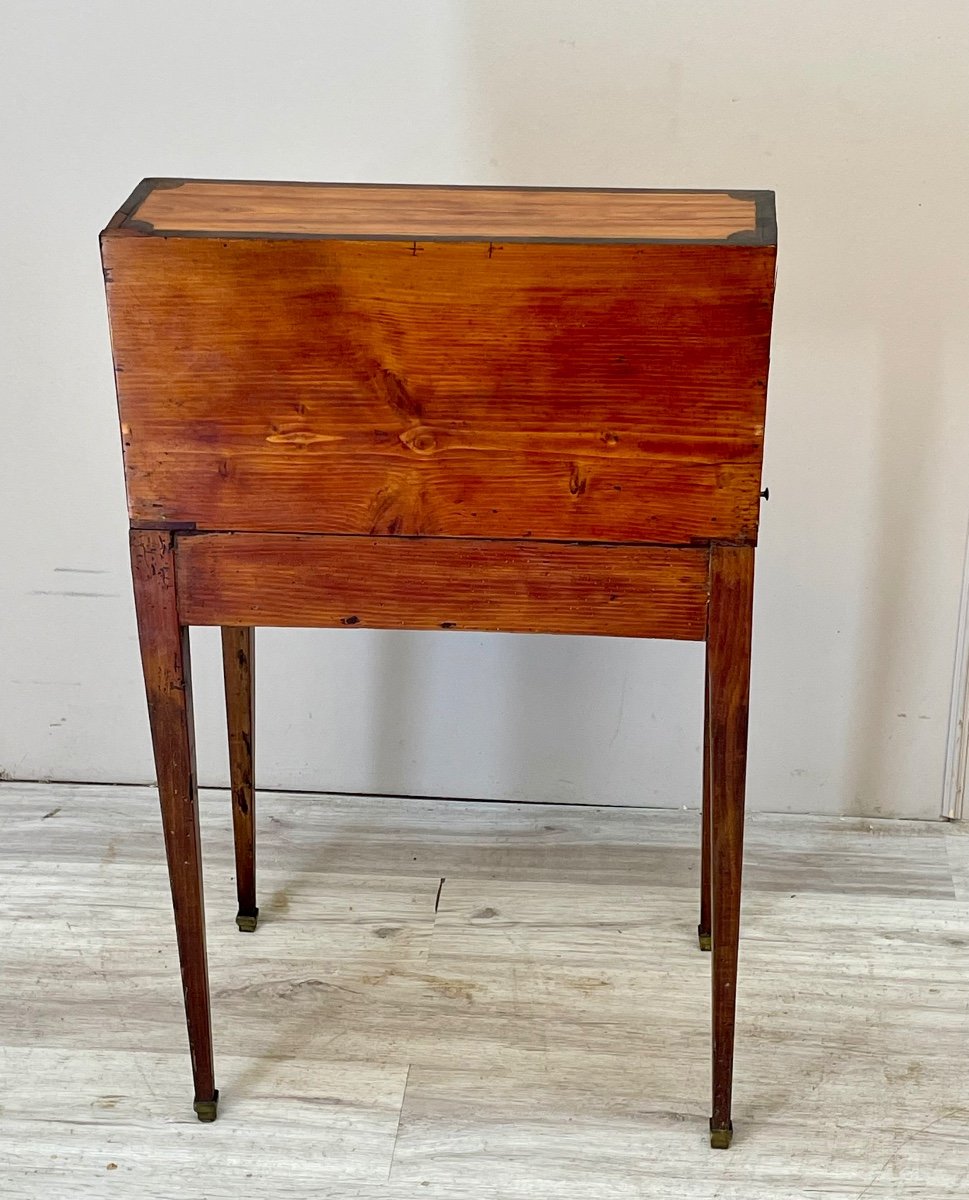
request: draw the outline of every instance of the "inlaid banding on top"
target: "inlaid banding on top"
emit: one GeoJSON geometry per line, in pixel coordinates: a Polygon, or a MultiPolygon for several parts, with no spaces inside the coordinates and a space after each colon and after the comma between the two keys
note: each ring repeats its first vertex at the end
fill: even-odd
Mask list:
{"type": "Polygon", "coordinates": [[[200,235],[415,239],[419,240],[472,239],[488,243],[488,254],[493,253],[495,240],[741,241],[762,244],[773,241],[773,205],[771,193],[733,193],[725,191],[660,191],[629,189],[574,189],[448,186],[268,183],[203,180],[147,180],[129,203],[121,228],[148,233],[200,235]]]}

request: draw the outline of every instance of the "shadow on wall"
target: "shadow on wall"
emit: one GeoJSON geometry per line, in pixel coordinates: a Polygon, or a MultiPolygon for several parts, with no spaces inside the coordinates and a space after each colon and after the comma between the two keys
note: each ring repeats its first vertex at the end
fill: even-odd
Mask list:
{"type": "MultiPolygon", "coordinates": [[[[969,507],[969,416],[953,367],[954,346],[964,345],[968,272],[951,249],[957,230],[967,234],[962,198],[969,181],[961,120],[965,98],[957,45],[916,15],[863,5],[850,14],[756,3],[698,19],[689,6],[633,3],[539,5],[500,0],[466,9],[468,139],[483,182],[623,186],[774,187],[779,195],[780,257],[766,472],[779,500],[763,513],[755,651],[750,802],[757,808],[935,817],[939,813],[966,511],[969,507]]],[[[553,730],[537,745],[535,723],[513,704],[521,779],[533,791],[554,767],[553,730]]],[[[627,719],[648,733],[652,715],[665,712],[674,728],[691,726],[685,692],[664,701],[655,689],[627,708],[627,719]]],[[[689,795],[699,774],[697,738],[680,741],[662,789],[668,803],[689,795]]],[[[572,663],[544,661],[544,673],[579,698],[598,651],[568,648],[572,663]]],[[[577,707],[559,733],[609,773],[598,731],[581,722],[577,707]]],[[[522,696],[533,692],[538,652],[524,644],[509,685],[522,696]]],[[[631,669],[664,680],[664,647],[652,643],[636,655],[631,669]]],[[[623,675],[599,683],[599,703],[612,707],[623,675]]],[[[588,801],[595,796],[595,772],[587,773],[577,788],[588,801]]]]}
{"type": "Polygon", "coordinates": [[[699,755],[702,702],[702,647],[618,639],[454,633],[389,633],[377,635],[370,676],[369,738],[364,753],[370,771],[365,786],[377,791],[564,803],[699,806],[701,794],[699,755]]]}
{"type": "MultiPolygon", "coordinates": [[[[969,502],[966,308],[969,273],[951,247],[969,242],[961,197],[969,192],[969,156],[953,152],[963,144],[964,78],[959,38],[944,36],[912,6],[788,6],[757,0],[718,9],[666,3],[493,2],[464,6],[463,74],[466,148],[451,177],[462,182],[627,186],[774,187],[778,194],[780,249],[765,467],[773,498],[763,513],[757,584],[749,803],[766,810],[934,817],[939,811],[963,544],[969,502]]],[[[312,730],[279,763],[292,785],[587,802],[685,804],[698,803],[702,649],[665,643],[425,634],[347,634],[320,635],[320,673],[364,670],[369,684],[344,712],[339,683],[328,689],[325,736],[340,742],[334,769],[317,759],[312,730]]]]}
{"type": "MultiPolygon", "coordinates": [[[[890,248],[894,291],[881,299],[877,417],[872,432],[874,450],[867,552],[863,562],[865,613],[858,660],[864,665],[856,691],[852,776],[846,812],[879,815],[882,798],[896,790],[899,765],[890,747],[893,740],[912,744],[928,739],[934,752],[946,727],[946,712],[931,687],[931,677],[920,679],[919,656],[923,627],[936,628],[942,645],[951,624],[954,651],[957,593],[934,597],[924,586],[932,554],[942,552],[928,518],[936,499],[936,465],[946,434],[942,376],[946,331],[939,293],[929,285],[931,264],[921,252],[924,248],[907,241],[890,248]]],[[[908,779],[908,787],[941,793],[945,760],[939,755],[937,769],[930,779],[908,779]]],[[[957,564],[960,547],[953,543],[947,550],[957,564]]]]}

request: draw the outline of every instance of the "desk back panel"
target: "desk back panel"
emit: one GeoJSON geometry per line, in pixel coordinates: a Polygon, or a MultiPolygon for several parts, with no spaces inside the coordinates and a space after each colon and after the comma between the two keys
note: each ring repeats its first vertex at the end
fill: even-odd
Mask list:
{"type": "Polygon", "coordinates": [[[731,242],[482,240],[309,237],[142,231],[136,222],[106,232],[103,245],[131,519],[137,523],[232,530],[684,544],[756,540],[774,266],[774,246],[731,242]]]}

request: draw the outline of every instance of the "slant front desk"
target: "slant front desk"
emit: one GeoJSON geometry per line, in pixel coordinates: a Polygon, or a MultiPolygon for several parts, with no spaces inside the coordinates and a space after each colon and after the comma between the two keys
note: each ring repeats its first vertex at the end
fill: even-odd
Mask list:
{"type": "Polygon", "coordinates": [[[729,1145],[740,899],[754,548],[757,534],[776,239],[772,193],[256,183],[158,179],[142,183],[101,235],[123,443],[138,624],[174,906],[198,1117],[212,1121],[217,1110],[205,944],[187,627],[222,626],[241,930],[256,929],[253,770],[253,628],[273,626],[542,632],[704,640],[707,646],[700,946],[712,950],[713,1068],[711,1143],[729,1145]]]}

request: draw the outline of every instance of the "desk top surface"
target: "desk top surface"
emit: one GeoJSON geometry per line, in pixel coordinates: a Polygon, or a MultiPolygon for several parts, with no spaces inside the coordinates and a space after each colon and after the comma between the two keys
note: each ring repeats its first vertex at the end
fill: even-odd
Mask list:
{"type": "Polygon", "coordinates": [[[772,192],[689,191],[260,182],[201,180],[149,179],[142,182],[112,221],[106,232],[201,236],[363,239],[478,240],[728,243],[775,245],[774,198],[772,192]]]}

